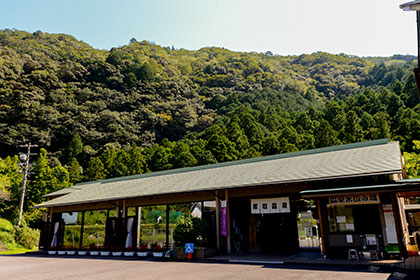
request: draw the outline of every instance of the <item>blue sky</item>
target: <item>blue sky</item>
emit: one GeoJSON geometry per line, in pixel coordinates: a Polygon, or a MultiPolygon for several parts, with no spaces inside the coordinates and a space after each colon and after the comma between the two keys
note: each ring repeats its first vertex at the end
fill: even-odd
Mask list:
{"type": "Polygon", "coordinates": [[[408,1],[384,0],[354,0],[350,1],[336,0],[168,0],[83,0],[37,0],[1,0],[0,29],[11,28],[33,32],[39,30],[50,33],[63,33],[70,34],[96,48],[107,49],[127,44],[131,38],[152,41],[160,45],[193,50],[208,46],[216,46],[238,51],[249,51],[264,52],[269,50],[280,55],[298,54],[325,51],[332,53],[343,53],[364,56],[387,56],[395,54],[410,54],[417,55],[417,48],[415,13],[401,11],[398,5],[408,1]]]}

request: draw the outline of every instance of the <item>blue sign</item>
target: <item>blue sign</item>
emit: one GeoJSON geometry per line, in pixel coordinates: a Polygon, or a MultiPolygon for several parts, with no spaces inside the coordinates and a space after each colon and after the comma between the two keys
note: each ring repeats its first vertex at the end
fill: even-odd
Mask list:
{"type": "Polygon", "coordinates": [[[193,253],[194,251],[194,243],[186,243],[185,246],[185,253],[193,253]]]}

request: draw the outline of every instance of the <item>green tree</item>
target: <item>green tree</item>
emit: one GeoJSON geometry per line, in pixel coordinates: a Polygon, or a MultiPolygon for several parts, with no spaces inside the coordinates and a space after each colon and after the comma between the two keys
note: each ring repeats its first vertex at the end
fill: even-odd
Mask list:
{"type": "Polygon", "coordinates": [[[105,179],[106,177],[104,165],[99,157],[92,157],[90,160],[84,173],[84,177],[86,181],[93,181],[105,179]]]}
{"type": "Polygon", "coordinates": [[[416,178],[420,177],[420,154],[419,156],[420,150],[420,141],[418,140],[414,140],[412,149],[415,151],[410,153],[406,152],[405,151],[403,155],[404,159],[408,177],[411,178],[416,178]]]}
{"type": "Polygon", "coordinates": [[[316,147],[326,147],[331,146],[338,145],[340,142],[337,137],[337,133],[332,127],[326,120],[322,120],[318,128],[315,132],[315,143],[316,147]]]}
{"type": "Polygon", "coordinates": [[[69,173],[70,182],[73,184],[75,184],[81,182],[83,179],[83,169],[80,165],[76,158],[72,158],[70,161],[70,163],[66,167],[69,173]]]}
{"type": "Polygon", "coordinates": [[[185,143],[181,142],[178,142],[175,146],[173,153],[172,163],[174,168],[178,168],[185,167],[194,166],[198,164],[197,160],[190,151],[190,150],[189,146],[185,143]]]}

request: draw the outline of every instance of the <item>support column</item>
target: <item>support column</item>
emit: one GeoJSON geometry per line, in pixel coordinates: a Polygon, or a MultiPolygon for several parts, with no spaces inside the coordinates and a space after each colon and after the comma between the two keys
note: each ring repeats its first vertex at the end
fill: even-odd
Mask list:
{"type": "Polygon", "coordinates": [[[170,213],[170,207],[167,203],[166,208],[166,247],[167,251],[169,248],[169,237],[170,231],[169,233],[170,213]]]}
{"type": "Polygon", "coordinates": [[[85,215],[85,211],[82,211],[82,218],[81,223],[80,236],[79,247],[80,249],[83,245],[83,237],[84,229],[85,215]]]}
{"type": "Polygon", "coordinates": [[[324,222],[321,209],[321,205],[320,198],[315,199],[317,200],[318,216],[320,228],[319,229],[321,240],[321,252],[324,257],[326,257],[326,241],[324,229],[324,222]]]}
{"type": "Polygon", "coordinates": [[[218,193],[216,190],[215,201],[216,199],[216,216],[215,214],[216,222],[216,247],[218,252],[220,252],[220,216],[220,201],[218,195],[217,197],[218,193]]]}
{"type": "Polygon", "coordinates": [[[119,218],[121,217],[121,213],[120,209],[121,210],[120,206],[120,202],[121,201],[117,200],[116,205],[116,217],[119,218]]]}
{"type": "Polygon", "coordinates": [[[48,220],[51,224],[52,220],[53,212],[53,208],[48,208],[48,220]]]}
{"type": "Polygon", "coordinates": [[[398,240],[398,244],[400,252],[400,257],[403,258],[405,257],[405,249],[404,251],[405,244],[402,244],[403,239],[401,227],[400,210],[398,203],[396,199],[396,195],[397,194],[393,193],[391,195],[394,218],[397,235],[398,240]]]}
{"type": "Polygon", "coordinates": [[[121,211],[122,209],[122,213],[121,215],[123,219],[124,217],[125,219],[127,210],[126,207],[126,202],[124,199],[122,202],[122,207],[121,211]]]}
{"type": "Polygon", "coordinates": [[[231,249],[231,229],[230,212],[230,204],[228,196],[228,191],[226,188],[225,192],[226,206],[227,224],[227,253],[230,254],[232,250],[231,249]]]}
{"type": "Polygon", "coordinates": [[[141,228],[141,217],[142,209],[141,207],[137,207],[136,210],[136,215],[138,220],[137,221],[137,231],[136,242],[136,246],[139,247],[141,246],[140,240],[141,228]]]}

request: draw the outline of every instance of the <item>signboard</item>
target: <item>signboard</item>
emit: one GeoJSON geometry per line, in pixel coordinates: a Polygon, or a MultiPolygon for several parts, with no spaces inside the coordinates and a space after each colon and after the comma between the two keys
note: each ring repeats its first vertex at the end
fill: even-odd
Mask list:
{"type": "Polygon", "coordinates": [[[194,253],[194,243],[186,243],[185,246],[185,253],[194,253]]]}
{"type": "Polygon", "coordinates": [[[220,235],[223,236],[228,236],[227,229],[227,205],[226,201],[221,201],[221,228],[220,235]]]}
{"type": "Polygon", "coordinates": [[[303,227],[312,227],[313,225],[312,221],[302,221],[302,223],[301,223],[303,227]]]}
{"type": "Polygon", "coordinates": [[[398,244],[398,240],[396,231],[395,222],[393,211],[392,204],[384,204],[383,207],[384,216],[385,224],[385,229],[387,242],[390,244],[398,244]]]}
{"type": "Polygon", "coordinates": [[[300,215],[301,220],[308,220],[313,218],[312,213],[313,212],[301,212],[300,215]]]}
{"type": "Polygon", "coordinates": [[[329,199],[329,204],[332,205],[351,205],[372,204],[378,204],[380,203],[379,196],[376,192],[375,194],[362,194],[344,195],[330,196],[329,199]]]}
{"type": "Polygon", "coordinates": [[[313,235],[313,231],[312,227],[307,227],[305,228],[306,232],[306,237],[312,237],[313,235]]]}
{"type": "Polygon", "coordinates": [[[251,199],[251,213],[254,214],[266,214],[285,213],[289,213],[290,211],[290,206],[289,197],[280,197],[278,198],[254,199],[251,199]]]}

